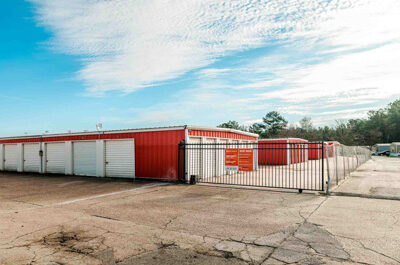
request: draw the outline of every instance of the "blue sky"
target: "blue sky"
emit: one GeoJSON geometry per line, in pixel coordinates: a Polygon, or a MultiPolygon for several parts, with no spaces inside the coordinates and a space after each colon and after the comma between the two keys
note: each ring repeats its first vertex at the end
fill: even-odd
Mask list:
{"type": "Polygon", "coordinates": [[[88,130],[95,130],[95,123],[102,122],[104,129],[115,129],[190,124],[214,126],[228,120],[235,120],[247,125],[257,121],[270,110],[278,110],[293,124],[305,116],[311,117],[316,125],[334,124],[336,120],[365,117],[367,110],[379,108],[400,97],[400,17],[400,3],[394,0],[374,1],[270,1],[256,0],[229,1],[219,0],[191,1],[140,1],[36,0],[26,1],[0,1],[0,110],[1,136],[88,130]]]}

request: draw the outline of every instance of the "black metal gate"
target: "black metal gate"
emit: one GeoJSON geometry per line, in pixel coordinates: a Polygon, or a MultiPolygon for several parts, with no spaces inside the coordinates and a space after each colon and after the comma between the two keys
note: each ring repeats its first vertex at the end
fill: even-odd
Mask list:
{"type": "Polygon", "coordinates": [[[201,183],[263,187],[288,189],[305,190],[323,191],[325,186],[325,164],[326,156],[324,148],[324,143],[320,142],[312,143],[294,143],[290,142],[260,143],[253,142],[245,143],[235,143],[231,142],[223,143],[186,143],[182,142],[179,146],[179,157],[180,179],[194,183],[201,183]]]}

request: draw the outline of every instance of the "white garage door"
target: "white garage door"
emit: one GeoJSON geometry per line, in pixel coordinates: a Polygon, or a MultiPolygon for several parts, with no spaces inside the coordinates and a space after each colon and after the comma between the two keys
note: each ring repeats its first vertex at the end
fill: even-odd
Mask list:
{"type": "Polygon", "coordinates": [[[96,176],[96,141],[89,141],[87,142],[73,142],[73,165],[74,171],[72,172],[76,175],[92,176],[96,176]]]}
{"type": "Polygon", "coordinates": [[[46,146],[46,172],[53,173],[65,174],[65,143],[63,142],[61,143],[47,143],[46,146]]]}
{"type": "Polygon", "coordinates": [[[220,139],[220,144],[218,147],[217,155],[218,159],[218,165],[219,163],[218,170],[218,176],[224,175],[225,173],[225,149],[228,148],[229,148],[227,139],[220,139]]]}
{"type": "Polygon", "coordinates": [[[214,139],[210,138],[205,140],[206,145],[204,147],[204,151],[203,149],[204,155],[204,177],[212,177],[216,176],[216,164],[217,154],[216,156],[217,149],[215,142],[216,144],[216,139],[214,139]]]}
{"type": "Polygon", "coordinates": [[[135,161],[134,139],[131,140],[111,140],[105,141],[105,159],[106,163],[105,168],[105,175],[108,177],[112,177],[135,178],[135,161]]]}
{"type": "Polygon", "coordinates": [[[188,151],[188,158],[189,156],[188,162],[189,176],[193,175],[197,176],[201,176],[202,174],[202,154],[201,147],[200,142],[201,144],[201,138],[191,138],[193,137],[189,138],[189,144],[193,144],[194,145],[189,145],[188,151]]]}
{"type": "Polygon", "coordinates": [[[8,144],[4,145],[4,153],[5,151],[4,158],[4,164],[5,170],[12,171],[16,171],[17,169],[17,145],[15,144],[8,144]]]}
{"type": "Polygon", "coordinates": [[[26,172],[39,172],[40,166],[40,158],[39,154],[40,146],[37,142],[33,144],[24,144],[23,146],[24,158],[23,171],[26,172]]]}

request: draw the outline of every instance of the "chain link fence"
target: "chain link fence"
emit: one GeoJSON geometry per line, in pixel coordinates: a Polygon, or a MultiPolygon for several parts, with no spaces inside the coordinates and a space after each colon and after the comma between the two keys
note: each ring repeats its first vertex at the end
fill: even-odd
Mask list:
{"type": "Polygon", "coordinates": [[[356,146],[348,146],[340,144],[325,144],[325,148],[326,153],[324,157],[325,169],[325,175],[328,189],[337,185],[359,167],[371,158],[371,152],[368,148],[364,147],[356,146]]]}

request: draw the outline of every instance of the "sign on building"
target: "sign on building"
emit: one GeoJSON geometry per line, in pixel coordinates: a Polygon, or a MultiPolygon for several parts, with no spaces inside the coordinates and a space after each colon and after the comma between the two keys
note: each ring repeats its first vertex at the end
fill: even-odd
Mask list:
{"type": "Polygon", "coordinates": [[[253,149],[247,149],[241,148],[243,149],[225,149],[225,169],[231,171],[253,171],[253,149]]]}

